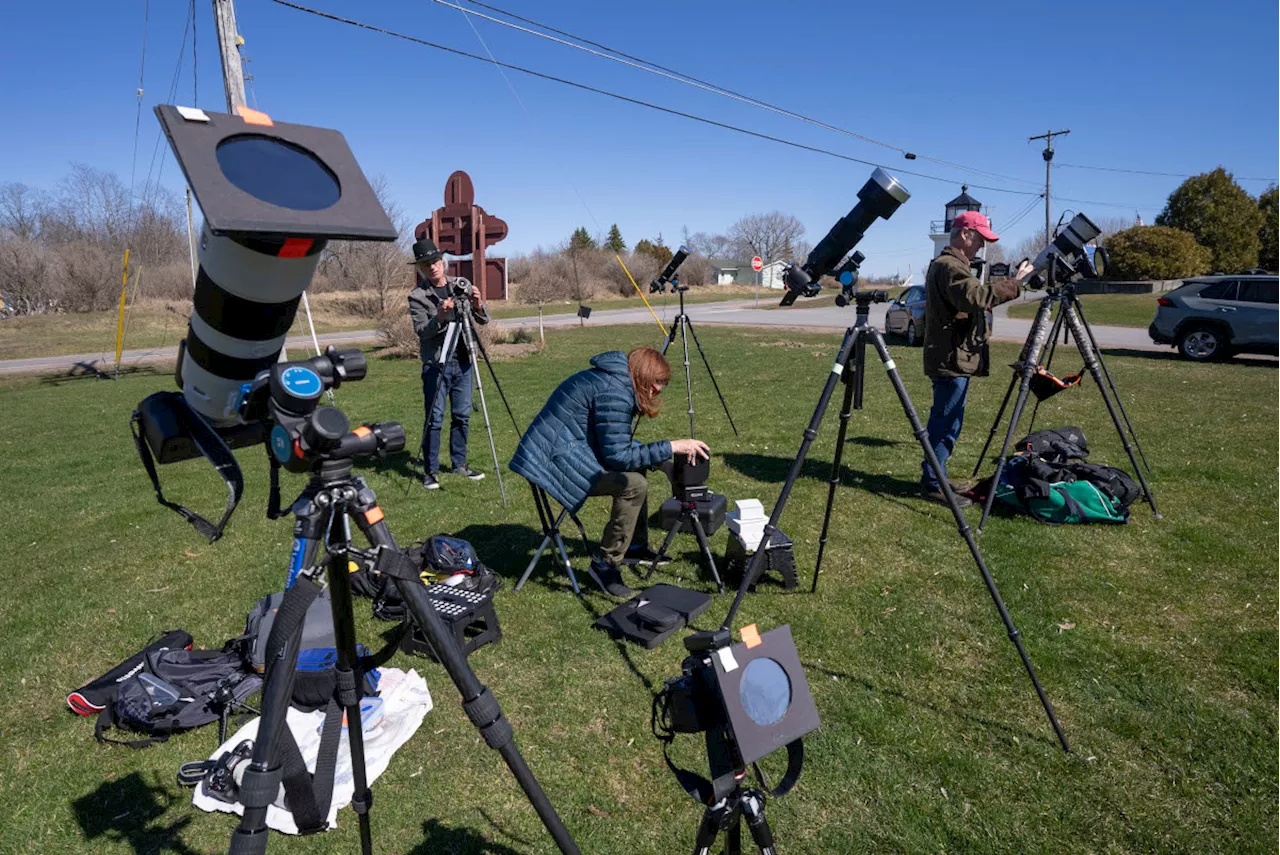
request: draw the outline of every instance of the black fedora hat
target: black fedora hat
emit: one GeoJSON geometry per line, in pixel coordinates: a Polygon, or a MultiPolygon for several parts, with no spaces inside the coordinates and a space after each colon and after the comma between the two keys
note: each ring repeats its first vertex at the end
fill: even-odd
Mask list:
{"type": "Polygon", "coordinates": [[[432,263],[443,258],[443,252],[429,239],[422,239],[415,242],[412,247],[413,257],[411,264],[426,263],[432,263]]]}

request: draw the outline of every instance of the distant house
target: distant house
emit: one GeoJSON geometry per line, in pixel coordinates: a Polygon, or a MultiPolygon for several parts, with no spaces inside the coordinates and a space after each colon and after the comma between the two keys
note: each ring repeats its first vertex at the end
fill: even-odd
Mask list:
{"type": "Polygon", "coordinates": [[[734,259],[714,258],[711,261],[713,271],[712,278],[712,284],[720,285],[741,284],[755,284],[755,275],[750,266],[750,262],[744,263],[734,259]]]}
{"type": "Polygon", "coordinates": [[[766,288],[777,289],[784,289],[783,274],[787,266],[788,262],[778,260],[765,265],[760,273],[760,277],[761,285],[766,288]]]}

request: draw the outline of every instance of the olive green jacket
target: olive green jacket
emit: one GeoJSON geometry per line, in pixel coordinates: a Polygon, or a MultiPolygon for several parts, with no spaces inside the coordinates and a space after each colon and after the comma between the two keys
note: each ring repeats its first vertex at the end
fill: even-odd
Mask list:
{"type": "Polygon", "coordinates": [[[930,265],[926,274],[925,293],[924,373],[931,377],[987,376],[988,371],[988,341],[990,333],[986,320],[986,311],[1019,296],[1019,285],[1011,280],[984,284],[972,274],[969,259],[958,249],[948,246],[930,265]]]}

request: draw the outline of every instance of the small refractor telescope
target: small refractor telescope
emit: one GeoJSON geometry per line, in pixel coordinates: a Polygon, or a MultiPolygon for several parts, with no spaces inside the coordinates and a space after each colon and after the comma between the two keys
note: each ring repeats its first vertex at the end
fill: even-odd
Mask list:
{"type": "Polygon", "coordinates": [[[1100,247],[1095,249],[1091,257],[1085,246],[1101,234],[1101,229],[1082,213],[1077,213],[1065,227],[1061,227],[1055,237],[1037,256],[1033,263],[1035,271],[1026,283],[1032,291],[1085,278],[1092,279],[1105,274],[1108,258],[1106,250],[1100,247]]]}
{"type": "Polygon", "coordinates": [[[655,279],[649,283],[649,293],[666,293],[669,284],[675,290],[681,290],[676,273],[679,267],[689,255],[689,250],[682,244],[666,266],[655,279]]]}
{"type": "Polygon", "coordinates": [[[877,167],[857,195],[859,201],[852,210],[838,221],[812,251],[802,266],[793,263],[782,273],[786,291],[779,305],[790,306],[799,296],[814,297],[822,290],[818,280],[830,271],[863,237],[866,231],[877,218],[888,219],[911,195],[892,175],[877,167]]]}

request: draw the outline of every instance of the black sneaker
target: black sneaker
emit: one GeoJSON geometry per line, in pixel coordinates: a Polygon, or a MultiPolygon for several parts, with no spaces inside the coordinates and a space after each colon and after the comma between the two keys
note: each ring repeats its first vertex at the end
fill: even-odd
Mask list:
{"type": "Polygon", "coordinates": [[[440,488],[439,479],[435,473],[425,473],[423,480],[423,487],[427,490],[436,490],[440,488]]]}
{"type": "Polygon", "coordinates": [[[465,464],[449,470],[453,474],[461,476],[473,481],[483,480],[485,474],[472,468],[465,464]]]}
{"type": "MultiPolygon", "coordinates": [[[[945,494],[940,488],[934,488],[932,489],[922,486],[920,492],[920,496],[924,499],[946,507],[950,507],[945,494]]],[[[971,506],[973,503],[969,498],[959,493],[954,493],[957,506],[963,509],[971,506]]]]}
{"type": "Polygon", "coordinates": [[[671,556],[667,554],[658,555],[649,545],[634,545],[628,548],[624,556],[623,563],[631,565],[653,565],[656,558],[657,567],[670,564],[673,560],[671,556]]]}
{"type": "Polygon", "coordinates": [[[634,596],[634,591],[623,582],[621,573],[618,567],[592,558],[588,573],[598,586],[608,594],[617,598],[626,599],[634,596]]]}

